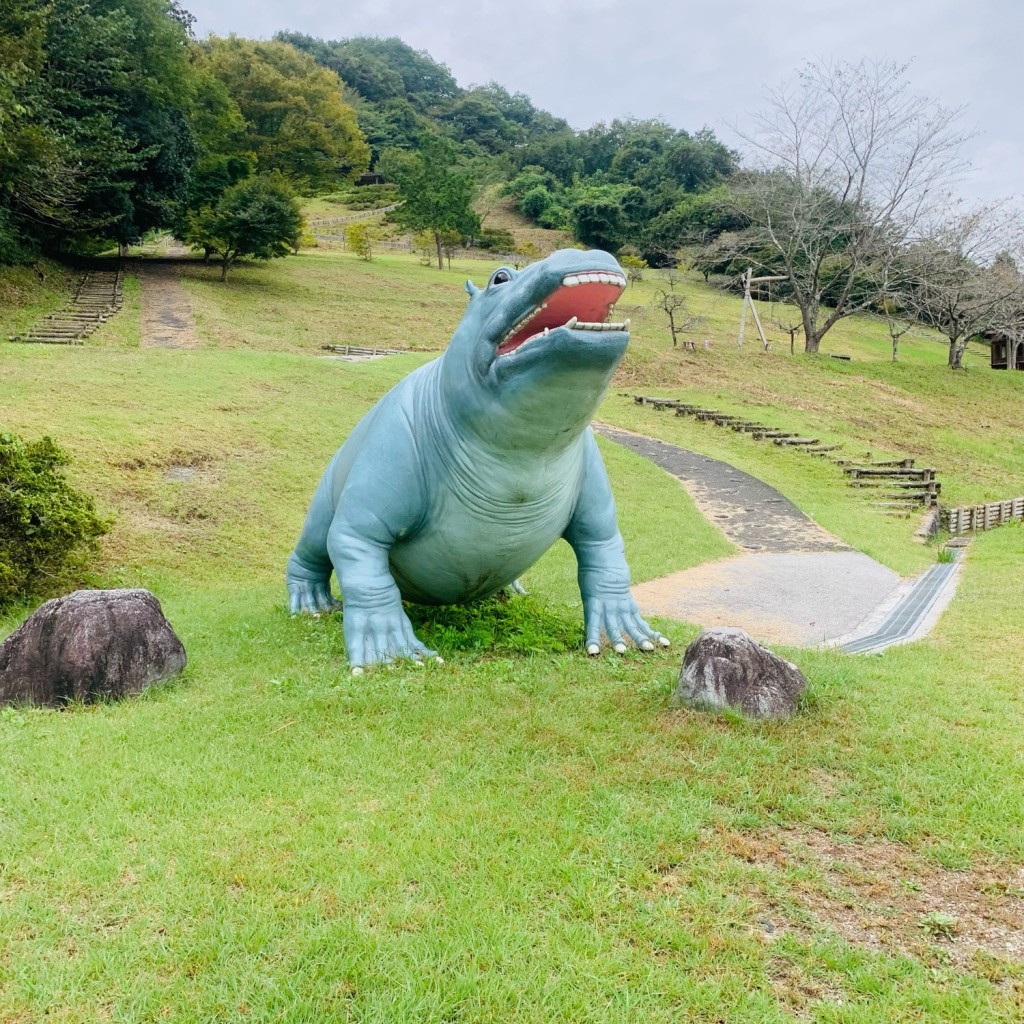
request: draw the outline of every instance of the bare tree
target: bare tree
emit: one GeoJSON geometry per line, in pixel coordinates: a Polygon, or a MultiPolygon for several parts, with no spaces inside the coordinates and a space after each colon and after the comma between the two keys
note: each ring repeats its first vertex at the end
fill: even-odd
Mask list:
{"type": "Polygon", "coordinates": [[[1024,252],[1024,219],[1019,212],[999,201],[963,210],[956,209],[936,224],[927,237],[908,248],[905,258],[906,285],[902,290],[901,300],[921,322],[936,329],[949,340],[948,364],[951,369],[961,369],[963,355],[970,338],[990,329],[1013,336],[1021,320],[1024,303],[1024,280],[1013,255],[1024,252]]]}
{"type": "Polygon", "coordinates": [[[966,166],[959,155],[966,136],[957,128],[957,113],[909,92],[904,64],[863,61],[859,63],[807,64],[796,79],[769,93],[767,108],[757,117],[752,131],[742,134],[756,169],[736,176],[730,187],[731,205],[751,226],[736,237],[744,258],[767,270],[787,276],[791,300],[800,310],[807,352],[818,352],[822,338],[842,318],[872,307],[889,286],[890,270],[906,244],[915,237],[934,205],[966,166]]]}
{"type": "Polygon", "coordinates": [[[703,322],[699,316],[686,313],[686,300],[684,296],[674,290],[677,279],[673,273],[669,283],[669,289],[658,289],[655,293],[653,305],[664,312],[668,320],[673,347],[677,346],[678,336],[691,330],[703,322]]]}
{"type": "Polygon", "coordinates": [[[778,328],[789,335],[791,355],[795,353],[795,337],[803,328],[803,322],[799,310],[794,307],[787,305],[773,317],[773,322],[778,328]]]}
{"type": "Polygon", "coordinates": [[[896,303],[886,302],[884,308],[884,317],[891,342],[892,362],[898,361],[898,351],[901,338],[913,330],[918,318],[909,314],[900,308],[896,303]]]}

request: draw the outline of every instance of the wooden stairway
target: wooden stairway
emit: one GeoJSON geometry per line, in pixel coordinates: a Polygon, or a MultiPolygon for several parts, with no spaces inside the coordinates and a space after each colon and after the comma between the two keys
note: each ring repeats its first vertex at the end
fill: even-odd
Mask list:
{"type": "Polygon", "coordinates": [[[82,277],[71,300],[60,309],[43,317],[22,334],[10,336],[9,340],[15,342],[70,345],[83,344],[84,340],[121,309],[123,298],[122,272],[120,268],[114,270],[89,270],[82,277]]]}

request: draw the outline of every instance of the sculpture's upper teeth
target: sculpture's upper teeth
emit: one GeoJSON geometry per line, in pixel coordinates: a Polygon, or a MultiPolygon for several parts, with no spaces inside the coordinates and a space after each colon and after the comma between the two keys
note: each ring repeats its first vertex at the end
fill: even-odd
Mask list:
{"type": "Polygon", "coordinates": [[[621,273],[610,271],[592,271],[590,272],[581,272],[569,274],[563,277],[562,284],[568,287],[573,287],[585,283],[602,283],[613,284],[625,289],[626,279],[621,273]]]}

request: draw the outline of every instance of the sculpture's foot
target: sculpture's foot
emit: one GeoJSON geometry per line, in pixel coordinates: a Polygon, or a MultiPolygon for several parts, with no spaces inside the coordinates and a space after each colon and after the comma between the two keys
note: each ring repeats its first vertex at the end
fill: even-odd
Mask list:
{"type": "Polygon", "coordinates": [[[443,663],[437,652],[425,646],[415,635],[408,618],[400,606],[397,610],[368,613],[345,603],[344,630],[346,647],[353,675],[361,675],[364,669],[376,664],[389,664],[399,659],[409,659],[416,665],[423,665],[427,658],[443,663]]]}
{"type": "Polygon", "coordinates": [[[511,595],[520,596],[526,596],[528,593],[521,583],[520,580],[516,579],[506,588],[511,595]]]}
{"type": "Polygon", "coordinates": [[[315,616],[338,609],[341,605],[331,594],[329,578],[318,580],[305,580],[291,579],[287,581],[290,611],[292,614],[305,613],[315,616]]]}
{"type": "Polygon", "coordinates": [[[602,632],[615,653],[625,653],[630,640],[642,651],[653,651],[656,646],[667,647],[672,646],[668,639],[648,625],[641,616],[633,598],[628,594],[623,597],[611,598],[595,598],[585,601],[586,636],[585,645],[587,654],[592,656],[600,654],[602,632]]]}

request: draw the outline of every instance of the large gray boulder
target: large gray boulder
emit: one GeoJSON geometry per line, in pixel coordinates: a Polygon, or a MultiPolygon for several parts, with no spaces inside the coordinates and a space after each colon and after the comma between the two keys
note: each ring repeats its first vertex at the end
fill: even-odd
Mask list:
{"type": "Polygon", "coordinates": [[[787,718],[794,713],[808,682],[798,668],[761,645],[743,630],[730,628],[705,629],[686,649],[673,702],[701,710],[721,710],[731,707],[750,717],[765,719],[787,718]]]}
{"type": "Polygon", "coordinates": [[[185,651],[152,592],[141,589],[79,591],[44,603],[0,646],[0,703],[22,703],[44,705],[122,698],[179,673],[188,662],[185,651]]]}

